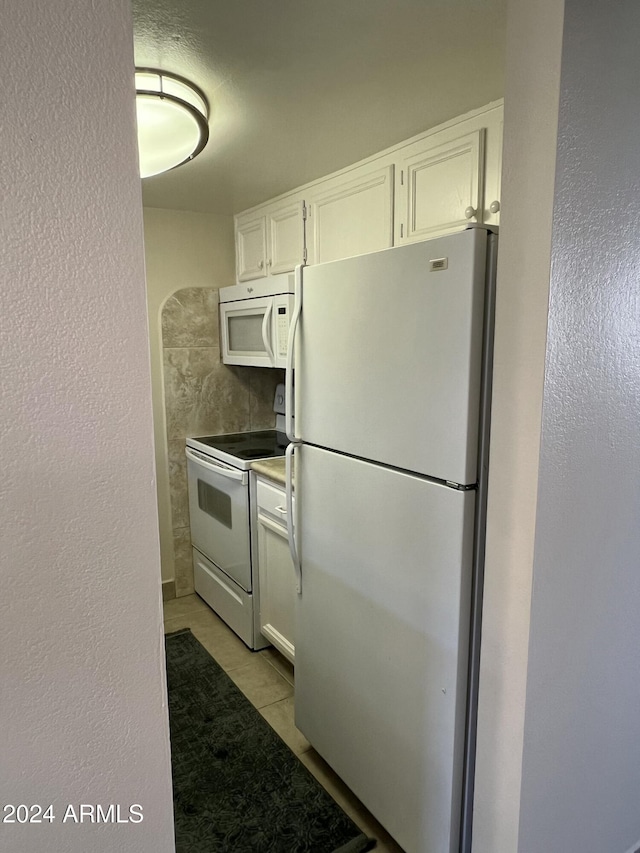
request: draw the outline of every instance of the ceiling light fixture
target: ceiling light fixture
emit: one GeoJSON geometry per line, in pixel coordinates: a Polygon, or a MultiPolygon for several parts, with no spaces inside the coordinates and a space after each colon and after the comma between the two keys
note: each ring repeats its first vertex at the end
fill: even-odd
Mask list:
{"type": "Polygon", "coordinates": [[[153,69],[136,68],[135,74],[139,161],[141,178],[145,178],[167,171],[192,160],[203,150],[209,138],[208,115],[208,105],[204,94],[189,82],[177,76],[153,69]]]}

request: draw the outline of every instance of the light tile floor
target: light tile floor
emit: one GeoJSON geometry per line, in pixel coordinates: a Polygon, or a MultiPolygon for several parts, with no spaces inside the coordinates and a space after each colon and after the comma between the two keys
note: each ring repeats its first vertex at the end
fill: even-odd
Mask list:
{"type": "Polygon", "coordinates": [[[369,836],[377,839],[376,853],[404,853],[401,849],[355,796],[315,751],[294,724],[293,703],[293,668],[285,658],[272,648],[252,653],[244,644],[213,612],[196,594],[164,602],[165,633],[169,633],[184,628],[190,628],[192,632],[267,721],[360,829],[369,836]]]}

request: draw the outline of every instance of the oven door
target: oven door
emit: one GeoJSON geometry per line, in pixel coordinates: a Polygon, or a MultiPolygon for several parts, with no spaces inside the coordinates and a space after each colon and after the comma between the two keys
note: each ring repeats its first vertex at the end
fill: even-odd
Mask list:
{"type": "Polygon", "coordinates": [[[248,592],[252,589],[250,549],[250,529],[248,473],[229,466],[191,448],[186,448],[191,536],[192,544],[221,570],[248,592]]]}

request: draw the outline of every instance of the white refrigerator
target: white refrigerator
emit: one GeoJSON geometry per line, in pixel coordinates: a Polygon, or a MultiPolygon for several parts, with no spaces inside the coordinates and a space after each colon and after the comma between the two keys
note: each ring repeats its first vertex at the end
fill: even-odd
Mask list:
{"type": "Polygon", "coordinates": [[[469,849],[486,481],[491,363],[493,285],[497,237],[478,227],[457,234],[335,262],[298,269],[287,381],[289,401],[295,384],[295,421],[289,416],[288,472],[295,471],[296,519],[288,534],[300,582],[296,618],[295,725],[408,853],[455,853],[469,849]]]}

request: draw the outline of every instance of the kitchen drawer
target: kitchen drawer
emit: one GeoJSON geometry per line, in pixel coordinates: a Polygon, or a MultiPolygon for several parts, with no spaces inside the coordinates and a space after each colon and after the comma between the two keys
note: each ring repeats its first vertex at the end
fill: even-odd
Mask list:
{"type": "Polygon", "coordinates": [[[221,571],[197,550],[193,548],[193,559],[195,590],[251,649],[254,639],[253,614],[253,597],[221,571]]]}
{"type": "MultiPolygon", "coordinates": [[[[280,488],[258,477],[257,482],[257,504],[259,513],[267,514],[285,526],[287,522],[286,501],[286,496],[284,488],[280,488]]],[[[295,496],[293,502],[295,511],[295,496]]]]}

